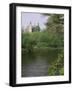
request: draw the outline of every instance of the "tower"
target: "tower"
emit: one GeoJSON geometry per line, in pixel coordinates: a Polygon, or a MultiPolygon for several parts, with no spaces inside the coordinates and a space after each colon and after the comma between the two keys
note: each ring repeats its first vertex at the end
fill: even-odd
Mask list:
{"type": "Polygon", "coordinates": [[[31,21],[28,28],[28,32],[32,32],[32,26],[31,21]]]}

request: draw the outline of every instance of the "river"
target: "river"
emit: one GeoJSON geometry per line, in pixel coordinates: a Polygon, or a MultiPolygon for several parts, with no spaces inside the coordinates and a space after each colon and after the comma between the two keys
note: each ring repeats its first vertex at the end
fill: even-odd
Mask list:
{"type": "Polygon", "coordinates": [[[58,54],[60,50],[56,49],[51,49],[49,50],[41,50],[34,52],[28,53],[24,53],[26,52],[22,51],[22,64],[21,62],[22,66],[21,64],[22,69],[21,67],[21,73],[22,77],[30,77],[43,76],[49,76],[48,69],[49,71],[49,67],[52,63],[53,65],[58,56],[58,54]]]}

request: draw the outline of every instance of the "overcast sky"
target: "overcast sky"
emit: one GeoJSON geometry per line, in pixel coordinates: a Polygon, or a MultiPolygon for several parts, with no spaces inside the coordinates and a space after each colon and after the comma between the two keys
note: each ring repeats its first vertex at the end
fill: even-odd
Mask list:
{"type": "Polygon", "coordinates": [[[38,13],[28,13],[22,12],[21,19],[22,17],[21,21],[22,25],[22,28],[26,28],[30,23],[31,22],[32,26],[36,25],[35,26],[39,23],[40,28],[43,29],[45,28],[45,23],[47,22],[48,16],[38,13]]]}

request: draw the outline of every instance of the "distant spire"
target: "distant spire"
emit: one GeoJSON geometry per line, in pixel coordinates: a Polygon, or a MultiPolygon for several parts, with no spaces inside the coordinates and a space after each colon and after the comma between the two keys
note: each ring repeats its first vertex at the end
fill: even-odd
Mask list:
{"type": "Polygon", "coordinates": [[[29,28],[29,32],[32,32],[32,23],[30,22],[29,28]]]}

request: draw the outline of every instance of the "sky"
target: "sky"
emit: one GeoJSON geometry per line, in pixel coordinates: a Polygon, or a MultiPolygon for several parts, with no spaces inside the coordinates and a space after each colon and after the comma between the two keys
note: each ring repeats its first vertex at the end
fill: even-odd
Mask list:
{"type": "Polygon", "coordinates": [[[22,12],[21,19],[22,17],[21,21],[22,25],[22,28],[26,28],[30,23],[31,21],[32,26],[34,26],[38,25],[38,22],[40,27],[42,29],[46,28],[45,27],[45,23],[47,22],[48,16],[38,13],[34,13],[26,12],[28,13],[22,12]]]}

